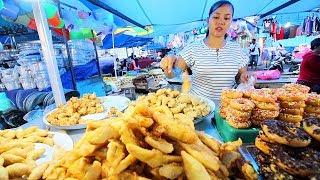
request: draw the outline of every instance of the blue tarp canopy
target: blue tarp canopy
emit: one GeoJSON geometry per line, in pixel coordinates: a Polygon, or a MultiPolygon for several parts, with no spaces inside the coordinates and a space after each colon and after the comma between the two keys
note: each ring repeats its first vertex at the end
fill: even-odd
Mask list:
{"type": "MultiPolygon", "coordinates": [[[[101,2],[106,4],[112,8],[139,23],[143,25],[154,25],[154,32],[152,36],[164,35],[192,30],[194,28],[203,26],[206,22],[202,20],[207,19],[209,10],[212,4],[219,0],[196,0],[198,1],[190,0],[143,0],[131,1],[127,0],[123,1],[112,0],[114,1],[100,0],[101,2]]],[[[248,16],[261,15],[290,1],[287,0],[231,0],[229,2],[233,3],[235,10],[234,18],[243,18],[248,16]]],[[[320,0],[301,0],[271,14],[290,14],[300,12],[309,11],[320,6],[320,0]]],[[[99,7],[92,5],[86,0],[81,0],[82,2],[86,1],[86,4],[91,10],[99,7]]]]}
{"type": "MultiPolygon", "coordinates": [[[[135,47],[144,45],[148,42],[152,40],[152,38],[146,38],[134,36],[129,35],[125,34],[118,34],[114,36],[114,40],[115,44],[114,46],[115,48],[130,47],[135,47]]],[[[109,49],[113,48],[112,35],[110,34],[106,36],[105,37],[102,42],[103,44],[103,49],[109,49]]]]}

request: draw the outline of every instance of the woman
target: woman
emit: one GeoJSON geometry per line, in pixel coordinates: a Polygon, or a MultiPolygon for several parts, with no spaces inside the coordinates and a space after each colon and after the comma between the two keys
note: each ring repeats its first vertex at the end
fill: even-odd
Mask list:
{"type": "Polygon", "coordinates": [[[303,57],[303,60],[300,67],[300,72],[299,77],[297,83],[309,86],[312,92],[315,92],[320,93],[320,38],[315,38],[311,43],[311,51],[306,53],[303,57]]]}
{"type": "Polygon", "coordinates": [[[246,67],[248,62],[248,58],[242,51],[238,43],[226,41],[226,34],[231,24],[234,11],[233,5],[228,1],[218,1],[210,7],[209,17],[207,18],[208,30],[206,37],[200,41],[196,41],[186,46],[179,54],[179,56],[168,56],[162,59],[161,66],[168,78],[172,78],[174,75],[172,68],[180,68],[184,71],[189,67],[192,71],[192,80],[191,93],[209,98],[213,100],[219,100],[222,89],[231,88],[237,74],[240,78],[240,82],[246,82],[248,78],[246,67]]]}

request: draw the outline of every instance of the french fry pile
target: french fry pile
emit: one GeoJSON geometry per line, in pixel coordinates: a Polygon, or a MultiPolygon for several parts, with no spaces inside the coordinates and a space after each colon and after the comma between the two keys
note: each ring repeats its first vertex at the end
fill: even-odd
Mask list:
{"type": "Polygon", "coordinates": [[[46,179],[86,179],[90,180],[101,179],[106,179],[110,180],[117,179],[202,179],[226,179],[231,176],[242,177],[248,179],[257,179],[257,175],[249,163],[245,162],[237,150],[242,143],[241,140],[233,142],[222,144],[201,132],[196,132],[192,121],[183,123],[174,119],[173,114],[168,111],[168,107],[149,108],[144,104],[141,103],[134,106],[130,106],[121,116],[106,120],[89,122],[85,134],[76,145],[74,149],[66,153],[61,159],[52,162],[44,172],[41,178],[46,179]]]}
{"type": "Polygon", "coordinates": [[[37,175],[40,167],[36,167],[35,161],[45,152],[44,148],[39,149],[35,149],[34,143],[43,143],[48,145],[53,146],[53,140],[50,133],[45,130],[41,130],[36,127],[31,127],[24,130],[20,129],[16,130],[7,129],[9,130],[1,130],[0,133],[0,178],[1,180],[26,178],[31,179],[40,179],[37,175]]]}

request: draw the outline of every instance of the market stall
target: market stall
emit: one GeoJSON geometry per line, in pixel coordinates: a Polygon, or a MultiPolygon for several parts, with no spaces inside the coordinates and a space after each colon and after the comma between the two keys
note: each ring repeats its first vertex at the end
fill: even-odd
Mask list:
{"type": "MultiPolygon", "coordinates": [[[[189,43],[203,38],[208,31],[204,24],[204,14],[210,7],[208,0],[190,4],[184,1],[165,1],[160,3],[172,4],[167,9],[159,8],[159,4],[154,4],[148,1],[141,1],[126,5],[120,2],[91,1],[33,1],[33,7],[24,2],[0,0],[0,13],[9,22],[19,22],[38,32],[40,40],[24,43],[16,43],[17,50],[0,52],[6,69],[1,71],[1,81],[0,86],[5,92],[0,92],[0,179],[141,179],[302,179],[319,179],[320,170],[319,128],[320,120],[320,95],[309,92],[310,88],[303,85],[295,84],[297,76],[287,72],[273,71],[252,71],[250,81],[233,86],[230,83],[221,89],[226,81],[240,81],[231,72],[237,74],[239,67],[244,68],[247,62],[238,61],[238,57],[245,56],[240,47],[231,45],[237,41],[245,47],[249,37],[256,35],[256,24],[250,24],[251,31],[247,32],[249,18],[244,17],[256,14],[260,20],[276,12],[289,13],[306,1],[286,2],[264,2],[258,3],[234,1],[236,7],[234,25],[239,31],[230,40],[230,50],[239,48],[239,52],[219,54],[219,49],[214,50],[215,64],[225,61],[221,68],[205,72],[196,68],[213,68],[211,60],[206,61],[206,55],[213,50],[205,46],[207,51],[197,53],[205,63],[192,62],[196,67],[189,67],[189,72],[183,72],[177,65],[180,61],[174,61],[172,73],[176,77],[172,79],[161,63],[150,57],[139,57],[133,53],[128,57],[128,48],[136,47],[139,52],[146,43],[155,44],[168,49],[170,55],[192,56],[193,52],[186,55],[182,48],[189,43]],[[72,81],[84,79],[97,75],[105,74],[109,74],[103,78],[104,87],[98,90],[93,84],[85,84],[86,88],[92,89],[94,93],[81,93],[82,88],[76,92],[72,81]],[[128,58],[118,59],[116,47],[125,47],[128,58]],[[205,93],[195,93],[191,86],[199,86],[205,93]],[[61,38],[62,42],[56,44],[50,33],[61,38]],[[99,52],[112,58],[99,60],[99,52]],[[234,61],[224,60],[222,56],[233,56],[234,61]],[[218,82],[214,87],[208,85],[212,79],[218,82]],[[194,83],[201,78],[210,80],[194,83]],[[191,7],[193,11],[182,11],[191,7]],[[252,4],[252,9],[247,8],[248,4],[252,4]],[[238,11],[246,7],[247,11],[238,11]],[[236,62],[238,67],[231,67],[236,62]]],[[[313,1],[303,6],[302,11],[320,6],[319,2],[313,1]]]]}

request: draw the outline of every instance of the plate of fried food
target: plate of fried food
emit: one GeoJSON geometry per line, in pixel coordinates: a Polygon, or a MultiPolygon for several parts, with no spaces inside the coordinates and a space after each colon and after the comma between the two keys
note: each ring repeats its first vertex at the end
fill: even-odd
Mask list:
{"type": "Polygon", "coordinates": [[[69,100],[65,105],[60,106],[46,114],[43,119],[43,122],[48,126],[57,129],[71,130],[76,129],[82,129],[86,128],[86,122],[90,120],[100,120],[108,116],[109,106],[103,106],[104,101],[102,101],[94,94],[87,94],[80,98],[74,97],[69,100]]]}
{"type": "Polygon", "coordinates": [[[71,138],[66,134],[58,132],[52,132],[45,130],[40,129],[35,126],[24,129],[18,128],[20,129],[12,130],[13,129],[0,130],[0,179],[41,179],[37,175],[42,172],[43,168],[39,170],[43,163],[51,161],[53,156],[53,150],[56,146],[62,149],[71,150],[73,147],[73,142],[71,138]]]}
{"type": "Polygon", "coordinates": [[[49,164],[40,178],[45,179],[141,179],[230,179],[234,178],[251,179],[257,179],[257,174],[249,163],[243,158],[238,150],[242,143],[240,139],[234,142],[222,143],[210,137],[204,133],[196,131],[192,120],[179,121],[169,114],[166,114],[169,108],[164,106],[155,108],[150,108],[144,104],[139,103],[134,106],[130,106],[122,115],[113,118],[109,120],[93,121],[88,122],[87,128],[85,133],[72,150],[67,152],[59,159],[49,164]]]}
{"type": "Polygon", "coordinates": [[[164,106],[169,108],[167,113],[173,115],[175,119],[191,119],[195,124],[200,122],[209,116],[212,115],[215,109],[215,103],[211,100],[207,98],[203,97],[199,97],[191,94],[184,93],[180,93],[179,91],[168,89],[161,89],[154,93],[149,93],[148,95],[139,97],[136,102],[136,104],[142,103],[146,104],[149,108],[156,108],[164,106]]]}

